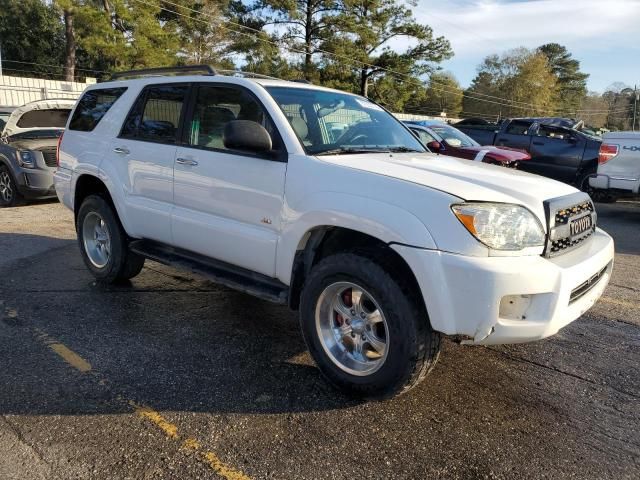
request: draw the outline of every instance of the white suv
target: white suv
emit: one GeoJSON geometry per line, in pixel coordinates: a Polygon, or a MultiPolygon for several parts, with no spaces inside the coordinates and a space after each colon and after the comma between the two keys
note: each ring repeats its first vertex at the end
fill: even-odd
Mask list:
{"type": "Polygon", "coordinates": [[[98,281],[113,282],[134,277],[142,269],[145,258],[198,272],[218,282],[299,310],[302,331],[310,352],[324,375],[335,385],[357,395],[381,398],[403,392],[417,384],[434,365],[439,352],[441,334],[462,336],[468,344],[520,343],[548,337],[584,313],[601,296],[611,274],[614,249],[611,237],[597,227],[594,207],[588,196],[567,185],[530,174],[430,153],[399,120],[366,98],[313,85],[237,74],[199,73],[184,76],[159,76],[172,71],[154,70],[122,75],[121,79],[89,87],[76,106],[59,148],[59,168],[54,178],[58,196],[75,214],[80,248],[86,264],[98,281]]]}

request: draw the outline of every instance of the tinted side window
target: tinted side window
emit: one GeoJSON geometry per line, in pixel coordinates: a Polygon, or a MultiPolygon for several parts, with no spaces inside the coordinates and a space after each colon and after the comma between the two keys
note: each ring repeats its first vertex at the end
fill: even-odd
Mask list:
{"type": "Polygon", "coordinates": [[[435,138],[425,131],[420,129],[412,129],[418,136],[422,143],[426,145],[427,144],[431,142],[435,141],[435,138]]]}
{"type": "Polygon", "coordinates": [[[544,125],[541,125],[538,130],[538,136],[540,136],[562,140],[568,140],[575,136],[570,131],[562,128],[544,125]]]}
{"type": "Polygon", "coordinates": [[[195,146],[214,149],[225,149],[223,138],[223,133],[226,125],[230,122],[236,120],[250,120],[258,123],[265,127],[272,137],[274,150],[279,150],[278,137],[272,123],[261,106],[249,93],[242,89],[217,86],[199,86],[190,126],[189,135],[189,143],[195,146]]]}
{"type": "Polygon", "coordinates": [[[102,89],[92,90],[85,93],[79,101],[69,125],[69,130],[86,131],[92,131],[115,102],[127,89],[125,86],[120,88],[102,89]]]}
{"type": "Polygon", "coordinates": [[[526,135],[528,130],[531,125],[531,122],[513,121],[508,126],[505,133],[509,134],[520,135],[526,135]]]}
{"type": "Polygon", "coordinates": [[[185,85],[163,85],[148,88],[143,91],[129,114],[122,129],[121,136],[165,143],[176,143],[181,114],[189,87],[185,85]]]}

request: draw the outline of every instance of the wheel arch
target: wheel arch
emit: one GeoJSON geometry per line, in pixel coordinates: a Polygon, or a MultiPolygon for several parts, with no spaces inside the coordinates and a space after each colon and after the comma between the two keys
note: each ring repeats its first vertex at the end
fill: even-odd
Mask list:
{"type": "Polygon", "coordinates": [[[108,183],[93,173],[83,172],[76,178],[72,187],[73,191],[73,205],[74,219],[77,219],[78,212],[81,206],[82,202],[87,196],[95,194],[100,195],[111,205],[115,212],[118,219],[126,232],[130,232],[127,227],[126,216],[123,215],[123,211],[119,207],[115,197],[108,185],[108,183]]]}
{"type": "Polygon", "coordinates": [[[394,277],[403,287],[411,290],[422,307],[426,308],[417,279],[410,266],[401,255],[391,248],[390,244],[367,233],[335,225],[319,225],[308,230],[300,240],[297,246],[291,269],[289,296],[289,306],[294,310],[298,309],[301,295],[306,279],[315,265],[324,258],[337,253],[348,252],[356,252],[373,260],[394,277]]]}

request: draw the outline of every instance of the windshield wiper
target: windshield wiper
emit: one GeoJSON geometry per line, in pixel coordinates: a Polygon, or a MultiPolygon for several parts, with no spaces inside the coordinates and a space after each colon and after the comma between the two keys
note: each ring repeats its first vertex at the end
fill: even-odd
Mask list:
{"type": "Polygon", "coordinates": [[[346,147],[340,147],[338,148],[330,149],[317,152],[309,152],[315,155],[333,155],[348,154],[371,153],[388,153],[392,151],[386,148],[368,148],[346,147]]]}
{"type": "Polygon", "coordinates": [[[395,153],[403,153],[412,152],[421,153],[425,153],[424,151],[418,150],[416,149],[403,146],[398,146],[394,147],[389,147],[389,151],[395,153]]]}

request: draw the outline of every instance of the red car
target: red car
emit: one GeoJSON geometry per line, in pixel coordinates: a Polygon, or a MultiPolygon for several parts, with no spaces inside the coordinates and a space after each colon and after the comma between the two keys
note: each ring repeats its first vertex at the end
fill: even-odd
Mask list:
{"type": "Polygon", "coordinates": [[[432,152],[487,163],[496,164],[513,168],[517,168],[519,162],[529,160],[531,156],[525,151],[507,147],[489,146],[482,146],[464,133],[454,127],[438,121],[405,121],[405,125],[413,131],[416,135],[432,152]]]}

